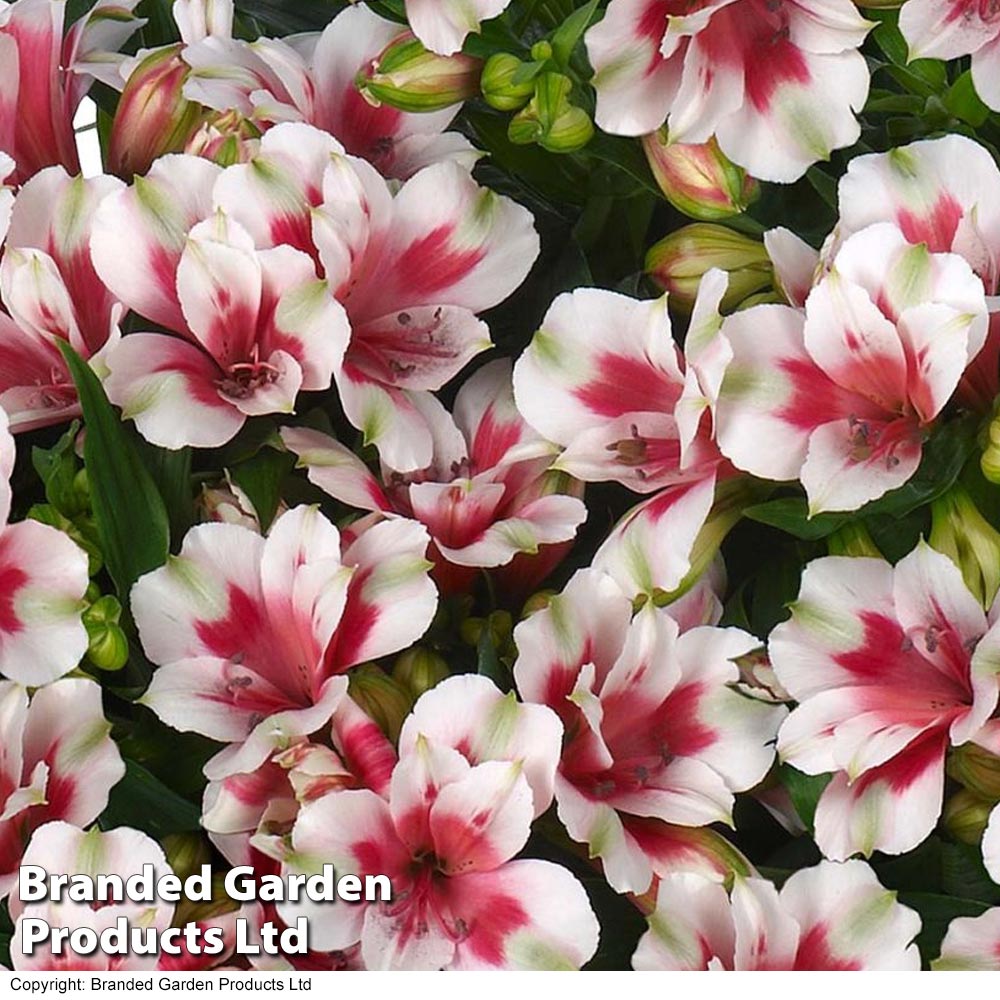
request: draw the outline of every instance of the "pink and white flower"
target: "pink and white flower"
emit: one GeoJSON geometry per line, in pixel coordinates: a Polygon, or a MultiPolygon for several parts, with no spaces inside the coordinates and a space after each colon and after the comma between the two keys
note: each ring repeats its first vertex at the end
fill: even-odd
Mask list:
{"type": "Polygon", "coordinates": [[[505,566],[519,554],[540,558],[542,577],[553,569],[552,546],[571,540],[588,513],[580,498],[555,491],[564,477],[549,473],[553,448],[524,422],[514,405],[509,362],[500,360],[483,367],[464,384],[456,397],[453,417],[429,394],[415,400],[434,437],[433,464],[417,473],[404,473],[382,465],[381,482],[353,452],[328,435],[302,428],[283,428],[282,440],[308,470],[310,480],[336,499],[364,510],[414,517],[426,526],[433,541],[432,557],[439,564],[435,576],[446,590],[458,590],[470,585],[475,568],[505,566]]]}
{"type": "MultiPolygon", "coordinates": [[[[42,918],[52,927],[90,927],[98,933],[114,925],[123,916],[131,926],[154,928],[158,936],[170,926],[174,913],[174,904],[165,902],[139,903],[128,901],[93,907],[90,903],[73,901],[23,903],[14,892],[9,899],[10,911],[15,927],[11,948],[12,966],[19,971],[147,971],[157,968],[158,955],[109,955],[99,949],[90,955],[81,955],[68,948],[61,954],[54,954],[48,942],[36,944],[32,956],[23,954],[21,939],[23,921],[27,918],[42,918]]],[[[171,869],[160,846],[144,833],[124,826],[104,833],[95,826],[87,831],[67,822],[55,821],[36,830],[24,855],[23,864],[40,865],[49,874],[84,875],[94,879],[99,875],[119,874],[123,879],[141,873],[143,864],[152,864],[157,876],[169,873],[171,869]]]]}
{"type": "Polygon", "coordinates": [[[80,167],[73,127],[73,116],[95,77],[113,84],[117,50],[144,21],[131,15],[140,0],[99,0],[63,37],[65,4],[56,0],[16,0],[0,8],[0,149],[13,156],[17,164],[15,179],[21,183],[46,167],[60,164],[71,174],[78,174],[80,167]]]}
{"type": "Polygon", "coordinates": [[[170,725],[230,744],[208,766],[210,779],[255,771],[275,751],[319,730],[330,720],[347,690],[345,671],[353,665],[403,649],[423,635],[437,608],[437,596],[424,555],[429,540],[423,527],[401,518],[368,529],[342,553],[340,532],[314,508],[297,507],[278,519],[266,539],[236,524],[197,525],[186,536],[180,555],[138,581],[132,592],[132,608],[146,653],[159,668],[142,700],[170,725]]]}
{"type": "Polygon", "coordinates": [[[854,144],[861,131],[855,115],[866,104],[870,74],[859,48],[871,26],[848,0],[701,0],[680,4],[673,0],[611,0],[604,20],[586,34],[597,94],[596,122],[608,132],[634,136],[655,132],[666,120],[670,142],[706,143],[714,134],[724,154],[759,179],[784,182],[797,180],[813,162],[828,159],[832,150],[854,144]]]}
{"type": "Polygon", "coordinates": [[[404,35],[400,25],[383,19],[362,4],[339,13],[320,34],[295,36],[294,43],[265,38],[249,43],[224,37],[218,32],[183,48],[182,57],[190,69],[184,85],[184,96],[223,115],[234,112],[263,131],[285,120],[309,123],[333,135],[349,153],[366,158],[386,177],[405,179],[434,162],[452,159],[470,168],[481,155],[457,132],[444,133],[454,118],[458,107],[425,114],[405,113],[385,105],[375,106],[363,97],[356,86],[356,78],[392,43],[404,35]]]}
{"type": "Polygon", "coordinates": [[[909,59],[937,59],[950,60],[971,54],[971,75],[977,93],[984,103],[994,110],[1000,110],[1000,11],[992,0],[908,0],[899,11],[899,29],[907,42],[909,59]]]}
{"type": "Polygon", "coordinates": [[[339,950],[360,941],[362,958],[367,969],[572,969],[581,967],[596,952],[599,928],[583,887],[566,869],[546,861],[514,858],[527,843],[534,811],[532,791],[521,764],[494,760],[472,765],[459,751],[420,738],[393,771],[388,801],[369,790],[336,791],[302,807],[292,832],[293,868],[306,870],[330,861],[339,873],[388,874],[393,888],[392,900],[346,907],[279,903],[279,913],[288,921],[299,915],[308,916],[315,948],[339,950]]]}
{"type": "Polygon", "coordinates": [[[420,171],[395,193],[368,163],[348,157],[330,136],[302,124],[285,124],[272,129],[262,137],[260,155],[250,163],[228,167],[215,186],[215,203],[251,233],[259,249],[284,243],[312,253],[351,321],[351,338],[344,364],[335,376],[345,414],[392,469],[407,473],[429,467],[434,459],[433,430],[419,408],[427,390],[438,389],[460,371],[470,359],[490,346],[489,330],[476,314],[500,303],[523,282],[540,249],[529,211],[477,185],[467,171],[455,163],[440,163],[420,171]]]}
{"type": "Polygon", "coordinates": [[[819,865],[792,873],[780,891],[763,878],[737,876],[729,895],[722,885],[695,874],[676,874],[660,882],[657,908],[633,958],[633,967],[641,971],[765,971],[920,971],[920,956],[913,940],[922,927],[919,914],[898,902],[895,893],[883,888],[872,869],[860,860],[837,864],[823,860],[819,865]]]}
{"type": "Polygon", "coordinates": [[[24,850],[34,831],[53,819],[85,826],[94,821],[106,806],[111,788],[125,775],[124,765],[103,712],[100,686],[88,679],[63,679],[37,689],[30,699],[26,689],[9,681],[0,681],[0,733],[5,751],[0,762],[0,796],[0,896],[6,896],[15,885],[24,850]]]}
{"type": "Polygon", "coordinates": [[[1,249],[9,226],[11,210],[14,203],[15,194],[13,187],[6,183],[15,170],[15,163],[11,157],[0,151],[0,247],[1,249]]]}
{"type": "Polygon", "coordinates": [[[931,965],[933,971],[1000,971],[1000,907],[992,907],[978,917],[959,917],[951,920],[941,946],[941,954],[931,965]]]}
{"type": "MultiPolygon", "coordinates": [[[[1000,172],[989,150],[961,135],[948,135],[937,139],[920,141],[883,153],[853,158],[839,184],[840,219],[835,234],[835,245],[861,229],[879,222],[893,222],[911,244],[924,243],[932,253],[953,253],[963,257],[982,281],[988,297],[1000,294],[1000,172]]],[[[966,372],[957,392],[960,402],[986,412],[1000,390],[1000,316],[995,302],[991,302],[990,331],[985,345],[966,372]]]]}
{"type": "Polygon", "coordinates": [[[0,289],[7,312],[0,311],[0,404],[7,410],[13,429],[19,432],[66,421],[80,414],[75,388],[57,344],[65,340],[84,359],[102,372],[107,353],[120,338],[119,323],[122,307],[97,274],[92,263],[89,244],[95,216],[102,200],[123,188],[120,182],[104,175],[90,179],[68,176],[62,167],[53,166],[33,176],[20,190],[13,204],[5,249],[0,264],[0,289]]]}
{"type": "MultiPolygon", "coordinates": [[[[152,319],[169,317],[176,335],[137,332],[123,339],[108,356],[107,395],[151,442],[167,448],[220,446],[231,439],[250,416],[293,410],[299,391],[328,389],[350,337],[346,315],[325,282],[317,279],[310,256],[287,245],[257,251],[249,233],[221,210],[182,233],[171,226],[183,220],[183,208],[158,199],[166,191],[177,191],[193,167],[183,157],[162,159],[148,177],[104,200],[94,227],[93,250],[97,270],[128,306],[152,319]],[[163,301],[150,301],[158,292],[163,301]],[[132,258],[128,269],[121,261],[132,258]]],[[[203,170],[197,180],[211,181],[215,174],[203,170]]]]}
{"type": "Polygon", "coordinates": [[[871,226],[847,239],[806,301],[804,312],[782,305],[759,305],[727,317],[721,331],[733,351],[720,391],[716,414],[718,447],[738,468],[771,480],[802,480],[812,513],[855,509],[908,481],[919,465],[924,436],[954,393],[965,370],[983,346],[988,326],[983,284],[961,257],[910,244],[895,226],[885,223],[871,226]]]}
{"type": "Polygon", "coordinates": [[[478,33],[482,21],[499,16],[509,6],[510,0],[404,0],[407,19],[415,34],[427,48],[441,55],[450,55],[460,50],[469,33],[478,33]]]}
{"type": "Polygon", "coordinates": [[[15,447],[5,412],[0,407],[0,674],[26,685],[41,686],[57,679],[76,667],[88,649],[88,640],[81,616],[89,580],[88,559],[85,553],[64,534],[51,527],[32,520],[9,524],[12,496],[9,481],[15,462],[15,447]]]}
{"type": "Polygon", "coordinates": [[[827,557],[814,561],[804,570],[801,590],[790,619],[773,630],[769,645],[772,664],[781,684],[800,703],[781,728],[778,743],[780,757],[808,774],[834,775],[820,797],[815,816],[815,841],[826,856],[837,860],[878,850],[897,855],[918,846],[932,831],[942,810],[947,748],[971,741],[992,750],[1000,748],[1000,725],[994,718],[1000,692],[1000,633],[965,585],[953,561],[922,543],[895,566],[872,558],[827,557]]]}
{"type": "Polygon", "coordinates": [[[682,866],[718,871],[721,863],[708,838],[692,838],[674,828],[702,828],[717,822],[730,823],[735,793],[750,789],[764,777],[774,760],[773,741],[785,709],[746,697],[733,688],[740,676],[734,660],[756,648],[760,642],[741,630],[698,626],[681,634],[675,619],[649,601],[633,618],[632,602],[609,577],[593,569],[575,574],[563,593],[514,629],[519,654],[513,670],[520,695],[527,701],[548,705],[562,720],[566,732],[555,788],[559,816],[573,839],[589,844],[591,855],[601,859],[605,876],[616,891],[646,892],[655,876],[682,866]]]}

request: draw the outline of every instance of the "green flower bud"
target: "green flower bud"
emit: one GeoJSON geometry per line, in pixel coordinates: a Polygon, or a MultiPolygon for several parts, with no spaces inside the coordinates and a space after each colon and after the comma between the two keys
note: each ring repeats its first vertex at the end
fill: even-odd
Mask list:
{"type": "Polygon", "coordinates": [[[827,538],[828,554],[838,556],[863,557],[884,558],[866,528],[862,524],[854,522],[844,525],[827,538]]]}
{"type": "Polygon", "coordinates": [[[536,612],[546,609],[549,605],[557,592],[550,589],[536,592],[529,597],[524,603],[521,614],[522,621],[536,612]]]}
{"type": "Polygon", "coordinates": [[[956,485],[931,504],[932,524],[929,540],[931,546],[949,557],[960,569],[966,585],[986,609],[990,606],[1000,586],[1000,535],[981,514],[964,487],[956,485]]]}
{"type": "Polygon", "coordinates": [[[966,743],[950,750],[947,759],[947,774],[975,795],[991,803],[1000,802],[1000,757],[972,743],[966,743]]]}
{"type": "Polygon", "coordinates": [[[547,72],[540,75],[535,86],[535,93],[529,104],[512,119],[508,128],[508,137],[512,143],[520,145],[537,144],[548,151],[556,153],[568,153],[580,150],[590,141],[594,132],[593,122],[584,110],[571,104],[569,98],[573,86],[570,78],[558,73],[547,72]]]}
{"type": "Polygon", "coordinates": [[[943,820],[946,830],[958,841],[972,845],[979,845],[995,803],[981,799],[968,790],[963,788],[950,797],[945,804],[943,812],[943,820]]]}
{"type": "Polygon", "coordinates": [[[211,850],[205,839],[196,832],[169,834],[162,839],[161,844],[168,862],[176,875],[184,879],[191,875],[200,873],[201,865],[211,863],[211,850]]]}
{"type": "Polygon", "coordinates": [[[685,311],[691,311],[703,276],[711,268],[721,268],[729,274],[729,285],[721,304],[722,311],[729,311],[749,296],[771,286],[773,279],[773,267],[763,243],[722,226],[709,223],[695,223],[677,230],[655,244],[647,253],[646,270],[654,282],[670,295],[671,304],[685,311]]]}
{"type": "Polygon", "coordinates": [[[696,219],[707,221],[721,220],[741,213],[759,196],[759,184],[722,153],[714,137],[706,144],[669,143],[665,128],[642,138],[643,147],[652,172],[663,194],[679,211],[696,219]]]}
{"type": "Polygon", "coordinates": [[[440,655],[419,647],[414,647],[401,654],[396,660],[393,667],[392,678],[411,693],[415,699],[435,686],[450,675],[447,663],[440,655]]]}
{"type": "Polygon", "coordinates": [[[534,77],[515,83],[515,77],[526,65],[514,55],[507,53],[497,53],[489,58],[484,66],[480,81],[481,92],[486,102],[491,106],[502,111],[516,111],[522,108],[533,96],[535,89],[534,77]]]}
{"type": "Polygon", "coordinates": [[[986,479],[995,484],[1000,484],[1000,414],[996,414],[987,430],[985,446],[980,461],[981,470],[986,479]]]}
{"type": "Polygon", "coordinates": [[[407,34],[391,43],[374,62],[372,68],[361,73],[356,82],[361,93],[373,104],[386,104],[406,112],[433,112],[461,103],[479,92],[482,63],[478,60],[460,53],[449,56],[438,55],[426,49],[420,41],[407,34]]]}
{"type": "Polygon", "coordinates": [[[92,664],[102,670],[110,672],[122,669],[128,660],[129,651],[127,638],[118,624],[121,614],[121,607],[117,599],[110,595],[105,595],[93,603],[83,614],[82,618],[89,640],[87,656],[92,664]]]}
{"type": "Polygon", "coordinates": [[[374,664],[364,664],[352,671],[349,680],[349,694],[380,728],[392,742],[396,742],[405,719],[411,711],[415,698],[409,690],[374,664]]]}

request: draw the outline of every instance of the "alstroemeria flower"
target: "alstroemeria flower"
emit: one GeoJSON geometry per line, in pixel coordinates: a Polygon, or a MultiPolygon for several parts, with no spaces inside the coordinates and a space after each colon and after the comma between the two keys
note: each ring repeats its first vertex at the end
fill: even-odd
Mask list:
{"type": "Polygon", "coordinates": [[[971,54],[971,75],[977,93],[984,103],[994,110],[1000,110],[1000,8],[991,0],[908,0],[899,11],[899,29],[908,44],[908,58],[950,60],[971,54]]]}
{"type": "Polygon", "coordinates": [[[113,84],[116,51],[145,21],[131,15],[140,0],[100,0],[63,36],[65,4],[56,0],[16,0],[0,8],[0,149],[13,156],[17,164],[16,179],[22,182],[48,166],[61,165],[71,174],[78,174],[80,167],[73,127],[73,116],[95,77],[113,84]]]}
{"type": "Polygon", "coordinates": [[[31,520],[15,524],[8,524],[12,496],[9,483],[15,460],[15,447],[5,412],[0,407],[0,674],[32,687],[46,684],[64,675],[77,666],[87,650],[88,640],[81,616],[89,580],[87,555],[63,533],[47,525],[31,520]]]}
{"type": "Polygon", "coordinates": [[[82,358],[101,370],[107,350],[118,341],[122,307],[95,272],[88,245],[100,201],[123,188],[117,179],[101,176],[90,179],[68,176],[62,167],[53,166],[35,175],[19,190],[10,215],[10,225],[0,267],[0,293],[7,311],[0,310],[0,404],[7,410],[13,428],[19,432],[63,422],[80,414],[75,388],[57,344],[66,340],[82,358]]]}
{"type": "Polygon", "coordinates": [[[542,321],[542,326],[515,367],[514,386],[519,411],[535,430],[565,449],[554,466],[585,481],[616,481],[639,493],[650,493],[664,487],[714,478],[723,459],[713,443],[710,417],[729,355],[727,343],[717,335],[721,324],[719,305],[726,288],[726,274],[715,269],[706,275],[695,307],[683,358],[673,339],[666,297],[646,302],[601,289],[581,289],[558,297],[542,321]]]}
{"type": "Polygon", "coordinates": [[[13,188],[5,183],[11,176],[15,169],[15,164],[12,158],[0,150],[0,248],[3,244],[9,224],[11,211],[15,197],[13,188]]]}
{"type": "Polygon", "coordinates": [[[992,907],[978,917],[957,917],[951,921],[941,945],[940,956],[930,965],[933,971],[1000,971],[1000,907],[992,907]]]}
{"type": "Polygon", "coordinates": [[[349,336],[347,317],[325,282],[317,279],[310,256],[287,245],[259,251],[244,228],[220,210],[182,233],[185,211],[205,203],[214,172],[193,170],[189,157],[161,159],[149,176],[104,201],[95,222],[92,246],[96,269],[130,308],[169,327],[177,334],[135,333],[123,339],[108,355],[107,394],[148,440],[163,447],[218,447],[231,439],[250,416],[293,410],[299,391],[326,389],[340,364],[349,336]],[[184,192],[190,206],[162,200],[178,190],[192,171],[202,190],[184,192]]]}
{"type": "Polygon", "coordinates": [[[682,634],[671,615],[649,602],[633,617],[632,601],[603,572],[583,569],[550,605],[517,626],[514,635],[519,654],[513,670],[518,689],[525,701],[546,704],[562,719],[566,734],[555,787],[559,816],[574,839],[588,844],[592,855],[602,859],[605,877],[617,891],[645,892],[654,877],[681,865],[717,869],[718,856],[709,837],[692,837],[676,827],[694,828],[730,821],[735,792],[748,790],[762,779],[774,760],[773,741],[785,709],[742,696],[733,687],[740,675],[734,660],[756,648],[760,642],[741,630],[698,626],[682,634]]]}
{"type": "MultiPolygon", "coordinates": [[[[882,153],[853,158],[839,184],[839,222],[834,236],[840,241],[876,222],[894,222],[910,243],[924,243],[932,253],[954,253],[963,257],[982,281],[988,297],[1000,293],[1000,172],[989,150],[962,135],[948,135],[937,139],[920,141],[882,153]]],[[[1000,312],[994,302],[987,342],[964,375],[956,396],[964,403],[985,413],[1000,390],[1000,312]]]]}
{"type": "Polygon", "coordinates": [[[782,758],[808,774],[834,774],[820,797],[815,816],[816,843],[827,857],[843,859],[855,853],[902,853],[916,847],[932,832],[942,809],[946,750],[971,740],[992,750],[1000,746],[1000,724],[993,720],[1000,692],[1000,634],[965,585],[954,562],[922,543],[894,567],[876,558],[823,557],[806,567],[791,618],[773,631],[769,643],[771,661],[780,683],[800,703],[781,728],[778,745],[782,758]]]}
{"type": "Polygon", "coordinates": [[[633,968],[642,971],[920,971],[920,955],[913,940],[922,928],[919,914],[898,902],[895,893],[883,888],[870,866],[857,860],[840,864],[824,861],[817,866],[792,873],[780,891],[763,878],[737,876],[730,894],[719,884],[693,874],[678,874],[663,880],[658,891],[657,908],[633,958],[633,968]]]}
{"type": "Polygon", "coordinates": [[[571,540],[588,513],[580,498],[555,492],[561,477],[549,473],[553,448],[524,422],[513,403],[509,362],[500,360],[483,367],[464,384],[456,397],[453,417],[430,395],[416,399],[423,417],[433,430],[434,452],[432,465],[416,473],[405,474],[383,465],[380,482],[355,454],[331,437],[305,428],[283,428],[282,440],[308,470],[310,480],[338,500],[360,509],[414,517],[426,526],[434,542],[432,557],[438,560],[437,579],[450,591],[470,585],[474,567],[495,567],[509,564],[519,553],[533,555],[554,544],[571,540]]]}
{"type": "Polygon", "coordinates": [[[167,724],[234,745],[211,762],[209,778],[256,770],[272,752],[326,725],[346,692],[345,671],[352,665],[406,648],[424,633],[436,610],[437,596],[424,555],[429,540],[422,526],[402,518],[373,526],[342,552],[339,531],[314,508],[298,507],[276,520],[267,539],[234,524],[208,524],[195,527],[186,536],[180,555],[138,581],[132,592],[132,607],[146,653],[159,667],[143,699],[167,724]]]}
{"type": "MultiPolygon", "coordinates": [[[[161,901],[153,903],[123,902],[97,906],[84,902],[61,901],[23,904],[15,891],[9,898],[10,913],[16,927],[10,949],[12,965],[17,971],[148,971],[157,968],[158,955],[108,955],[99,949],[89,955],[78,954],[66,945],[61,955],[54,954],[48,942],[36,944],[32,956],[22,954],[21,925],[24,918],[42,918],[52,927],[90,927],[98,933],[115,926],[119,917],[125,917],[131,927],[154,928],[158,936],[170,926],[174,915],[174,904],[161,901]]],[[[140,874],[144,864],[152,864],[157,877],[172,871],[160,846],[144,833],[126,826],[103,833],[97,826],[87,831],[69,823],[58,821],[45,824],[36,831],[24,855],[23,864],[39,865],[49,874],[83,875],[95,879],[99,875],[117,874],[124,879],[140,874]]]]}
{"type": "Polygon", "coordinates": [[[442,386],[490,344],[489,331],[476,314],[500,303],[516,289],[532,267],[540,247],[530,213],[518,204],[478,186],[467,171],[455,163],[440,163],[422,170],[394,192],[368,163],[348,157],[332,137],[306,125],[285,124],[271,130],[262,137],[260,155],[250,163],[230,166],[215,185],[215,203],[250,232],[259,248],[285,243],[314,254],[351,322],[351,340],[337,383],[346,416],[378,449],[387,466],[404,473],[428,468],[434,460],[433,431],[420,410],[420,396],[442,386]]]}
{"type": "Polygon", "coordinates": [[[457,750],[473,765],[492,760],[507,761],[519,764],[532,791],[534,815],[539,816],[547,810],[553,797],[555,775],[560,756],[563,728],[558,716],[544,705],[519,703],[513,692],[504,695],[489,678],[478,675],[456,675],[446,679],[421,696],[403,726],[399,740],[400,756],[415,752],[421,738],[457,750]]]}
{"type": "Polygon", "coordinates": [[[450,55],[460,50],[467,36],[479,31],[481,22],[499,16],[507,7],[511,0],[404,0],[407,19],[415,34],[427,48],[441,55],[450,55]]]}
{"type": "Polygon", "coordinates": [[[349,153],[366,158],[386,177],[406,179],[423,167],[444,160],[455,160],[470,168],[480,155],[459,132],[445,133],[459,107],[423,114],[405,113],[388,106],[375,106],[363,98],[356,85],[357,76],[403,33],[400,25],[379,17],[362,4],[339,13],[320,34],[296,36],[294,48],[284,41],[264,38],[250,43],[214,35],[182,49],[182,57],[191,69],[183,88],[186,97],[223,115],[234,112],[262,132],[284,121],[302,121],[332,134],[349,153]]]}
{"type": "Polygon", "coordinates": [[[672,142],[703,143],[715,135],[724,154],[759,179],[786,182],[796,180],[816,161],[828,159],[832,150],[853,144],[861,133],[855,114],[864,106],[869,88],[869,71],[859,48],[872,24],[864,20],[850,0],[702,0],[679,5],[673,0],[611,0],[604,20],[586,34],[597,96],[596,122],[608,132],[633,136],[653,133],[666,121],[672,142]]]}
{"type": "Polygon", "coordinates": [[[0,764],[0,897],[6,896],[14,886],[24,850],[33,832],[44,824],[57,819],[84,826],[94,821],[106,806],[111,788],[124,776],[125,768],[116,745],[109,736],[111,727],[103,715],[101,687],[88,679],[63,679],[37,689],[30,699],[26,689],[9,681],[0,681],[0,738],[5,749],[0,764]]]}
{"type": "Polygon", "coordinates": [[[918,468],[925,434],[952,396],[966,368],[982,347],[988,330],[983,284],[961,256],[930,252],[924,244],[912,246],[894,225],[877,223],[846,239],[824,276],[809,295],[803,312],[787,306],[761,305],[732,314],[723,322],[722,333],[734,352],[721,387],[716,414],[718,447],[737,467],[769,480],[802,480],[812,512],[854,510],[906,482],[918,468]]]}
{"type": "Polygon", "coordinates": [[[280,746],[257,768],[216,777],[211,762],[206,770],[210,778],[203,797],[202,825],[219,851],[233,864],[261,864],[261,855],[281,861],[284,857],[283,835],[290,831],[300,805],[337,789],[366,787],[385,797],[388,793],[391,773],[398,760],[394,747],[376,724],[349,695],[341,700],[330,721],[328,741],[324,729],[310,737],[299,737],[286,746],[280,746]]]}
{"type": "Polygon", "coordinates": [[[279,912],[288,923],[301,914],[309,918],[313,947],[337,951],[360,941],[363,961],[368,969],[569,969],[581,967],[596,951],[599,928],[582,885],[564,868],[538,859],[511,860],[526,844],[534,815],[532,791],[520,763],[492,761],[471,765],[460,752],[421,738],[393,771],[388,802],[370,790],[336,791],[302,807],[292,832],[293,868],[309,870],[329,861],[339,874],[388,875],[393,891],[392,901],[332,907],[303,902],[279,904],[279,912]]]}

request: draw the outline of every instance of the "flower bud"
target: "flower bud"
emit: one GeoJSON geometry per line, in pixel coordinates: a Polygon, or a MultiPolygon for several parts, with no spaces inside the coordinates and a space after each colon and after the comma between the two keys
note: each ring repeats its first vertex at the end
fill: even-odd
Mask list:
{"type": "Polygon", "coordinates": [[[708,223],[695,223],[673,232],[649,249],[646,259],[646,271],[658,286],[669,293],[671,303],[684,311],[690,311],[695,301],[702,276],[713,267],[727,271],[729,278],[728,288],[720,306],[723,311],[729,311],[749,296],[770,286],[773,279],[772,265],[763,243],[722,226],[708,223]]]}
{"type": "Polygon", "coordinates": [[[180,57],[182,46],[174,45],[152,51],[139,62],[126,83],[118,105],[111,131],[109,151],[109,170],[126,180],[131,180],[133,175],[146,173],[155,159],[162,155],[183,150],[203,119],[205,112],[201,106],[184,98],[182,90],[191,68],[180,57]]]}
{"type": "Polygon", "coordinates": [[[91,663],[99,669],[110,672],[122,669],[128,660],[129,651],[127,638],[119,626],[121,607],[117,599],[110,595],[104,595],[93,603],[82,615],[82,620],[87,633],[89,642],[87,656],[91,663]]]}
{"type": "Polygon", "coordinates": [[[508,128],[508,137],[513,144],[522,145],[534,143],[551,152],[558,153],[568,153],[580,150],[590,141],[594,132],[593,123],[585,111],[571,104],[569,99],[572,88],[572,82],[569,77],[558,73],[546,72],[539,76],[535,85],[535,93],[529,104],[512,119],[508,128]]]}
{"type": "Polygon", "coordinates": [[[374,664],[365,664],[352,671],[349,680],[349,694],[354,700],[380,728],[392,742],[396,742],[405,719],[412,709],[414,698],[410,691],[374,664]]]}
{"type": "Polygon", "coordinates": [[[966,789],[961,789],[946,801],[943,812],[943,820],[945,828],[956,840],[971,845],[979,844],[995,804],[978,797],[966,789]]]}
{"type": "Polygon", "coordinates": [[[723,154],[714,138],[703,144],[668,143],[666,128],[644,137],[642,141],[648,162],[659,187],[669,202],[681,212],[693,218],[706,221],[720,220],[742,213],[759,195],[759,184],[723,154]]]}
{"type": "Polygon", "coordinates": [[[260,520],[252,503],[246,493],[233,483],[227,474],[225,481],[214,486],[203,485],[201,495],[196,506],[199,521],[218,522],[239,525],[260,534],[261,530],[260,520]]]}
{"type": "Polygon", "coordinates": [[[984,476],[991,483],[1000,484],[1000,414],[996,414],[989,425],[986,434],[984,449],[980,462],[981,469],[984,476]]]}
{"type": "Polygon", "coordinates": [[[931,504],[932,524],[929,540],[931,546],[946,555],[959,567],[966,585],[986,609],[990,606],[1000,586],[1000,535],[981,514],[964,487],[956,485],[931,504]]]}
{"type": "Polygon", "coordinates": [[[992,803],[1000,802],[1000,757],[970,742],[950,750],[947,760],[947,774],[978,797],[992,803]]]}
{"type": "Polygon", "coordinates": [[[829,555],[836,556],[884,558],[864,525],[853,521],[843,526],[828,537],[827,542],[829,555]]]}
{"type": "Polygon", "coordinates": [[[435,686],[450,675],[447,663],[442,657],[424,648],[414,647],[401,654],[396,660],[393,667],[392,678],[410,692],[415,699],[435,686]]]}
{"type": "Polygon", "coordinates": [[[196,832],[167,834],[162,840],[161,844],[169,864],[175,874],[184,879],[191,875],[200,873],[201,865],[211,863],[211,850],[205,839],[196,832]]]}
{"type": "Polygon", "coordinates": [[[201,124],[185,145],[185,152],[214,162],[224,167],[251,161],[259,152],[259,142],[260,132],[254,124],[236,111],[232,110],[223,113],[211,114],[207,120],[201,124]]]}
{"type": "Polygon", "coordinates": [[[461,103],[479,92],[482,63],[477,59],[461,54],[442,56],[427,50],[420,41],[406,33],[390,44],[374,61],[370,68],[359,73],[356,83],[363,96],[374,105],[386,104],[406,112],[434,112],[461,103]]]}
{"type": "Polygon", "coordinates": [[[536,592],[527,599],[523,606],[521,614],[522,621],[538,611],[545,610],[550,604],[557,591],[549,589],[536,592]]]}
{"type": "Polygon", "coordinates": [[[484,66],[480,82],[481,92],[486,102],[491,106],[502,111],[516,111],[522,108],[533,96],[535,89],[534,77],[517,82],[517,74],[527,65],[510,53],[497,53],[489,58],[484,66]]]}

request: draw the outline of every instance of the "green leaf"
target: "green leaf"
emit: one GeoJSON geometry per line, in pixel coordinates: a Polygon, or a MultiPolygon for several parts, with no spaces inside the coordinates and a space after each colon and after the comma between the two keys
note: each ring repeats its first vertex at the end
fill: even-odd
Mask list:
{"type": "Polygon", "coordinates": [[[957,79],[944,96],[944,103],[949,112],[958,118],[976,127],[980,127],[985,124],[990,115],[990,110],[980,99],[977,94],[972,80],[971,71],[966,71],[957,79]]]}
{"type": "Polygon", "coordinates": [[[925,968],[940,955],[941,943],[951,921],[957,917],[973,917],[980,916],[990,908],[988,903],[923,892],[900,892],[898,896],[899,902],[917,911],[922,920],[922,929],[916,940],[925,968]]]}
{"type": "Polygon", "coordinates": [[[46,450],[37,446],[32,448],[32,465],[44,484],[46,499],[63,515],[71,518],[85,509],[80,503],[81,494],[74,486],[78,465],[74,447],[80,425],[78,421],[74,421],[69,428],[52,448],[46,450]]]}
{"type": "Polygon", "coordinates": [[[107,807],[98,819],[102,830],[126,825],[141,830],[155,839],[171,834],[199,830],[201,810],[199,806],[178,795],[142,766],[131,760],[126,760],[126,775],[112,790],[107,807]]]}
{"type": "Polygon", "coordinates": [[[246,493],[260,520],[262,530],[267,532],[278,510],[281,501],[283,483],[296,464],[294,456],[286,452],[280,452],[270,447],[264,447],[254,456],[232,468],[231,475],[236,484],[246,493]]]}
{"type": "Polygon", "coordinates": [[[138,444],[141,458],[151,475],[164,502],[168,515],[173,552],[178,550],[185,534],[194,522],[195,516],[191,476],[192,453],[190,448],[171,450],[155,447],[141,440],[138,444]]]}
{"type": "Polygon", "coordinates": [[[574,50],[593,19],[598,7],[599,0],[590,0],[585,5],[572,13],[552,35],[551,44],[554,58],[563,69],[567,69],[574,50]]]}
{"type": "Polygon", "coordinates": [[[807,501],[801,497],[788,497],[768,501],[746,508],[744,514],[748,519],[777,528],[802,540],[815,541],[828,537],[845,524],[856,518],[856,513],[841,513],[821,514],[809,518],[807,501]]]}
{"type": "Polygon", "coordinates": [[[782,764],[778,770],[778,777],[788,792],[797,813],[802,822],[811,833],[814,827],[815,810],[820,796],[832,778],[831,774],[819,775],[808,775],[787,764],[782,764]]]}
{"type": "Polygon", "coordinates": [[[509,691],[512,687],[512,679],[510,671],[500,658],[494,640],[491,629],[485,626],[481,631],[477,647],[478,665],[477,671],[480,675],[488,677],[503,691],[509,691]]]}
{"type": "Polygon", "coordinates": [[[94,516],[105,561],[123,604],[126,608],[131,587],[139,577],[165,563],[169,549],[169,523],[164,503],[129,434],[109,402],[97,376],[68,343],[59,340],[59,345],[77,389],[86,427],[84,450],[94,516]]]}

